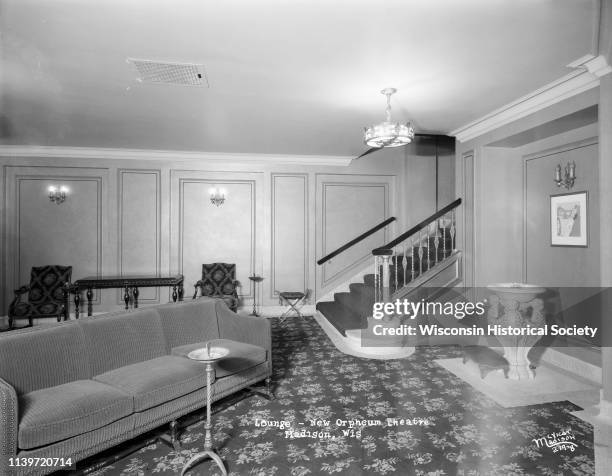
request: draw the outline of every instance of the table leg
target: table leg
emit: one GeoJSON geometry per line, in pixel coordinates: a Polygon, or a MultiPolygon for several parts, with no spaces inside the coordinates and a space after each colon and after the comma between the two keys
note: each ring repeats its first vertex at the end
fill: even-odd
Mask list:
{"type": "Polygon", "coordinates": [[[178,297],[177,290],[177,286],[175,285],[174,284],[173,289],[172,296],[173,302],[176,302],[178,297]]]}
{"type": "Polygon", "coordinates": [[[257,313],[256,296],[257,298],[257,284],[254,280],[253,283],[253,308],[252,313],[251,315],[255,317],[259,317],[257,313]]]}
{"type": "Polygon", "coordinates": [[[79,314],[80,296],[80,292],[77,288],[75,291],[74,301],[75,307],[75,318],[77,319],[79,318],[79,314]]]}
{"type": "Polygon", "coordinates": [[[134,308],[138,308],[138,301],[139,291],[137,286],[134,286],[132,292],[132,293],[134,300],[134,308]]]}
{"type": "Polygon", "coordinates": [[[86,295],[87,295],[88,305],[88,316],[92,316],[93,308],[92,302],[93,300],[93,290],[90,286],[90,288],[88,288],[86,295]]]}
{"type": "Polygon", "coordinates": [[[129,286],[125,285],[124,295],[125,309],[128,310],[129,308],[129,302],[130,298],[129,291],[129,286]]]}

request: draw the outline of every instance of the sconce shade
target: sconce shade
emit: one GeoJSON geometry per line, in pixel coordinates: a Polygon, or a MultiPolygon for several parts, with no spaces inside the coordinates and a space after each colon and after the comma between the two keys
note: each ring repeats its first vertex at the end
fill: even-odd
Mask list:
{"type": "Polygon", "coordinates": [[[48,187],[48,196],[50,201],[55,203],[59,205],[64,202],[69,191],[67,187],[63,185],[59,187],[52,185],[48,187]]]}
{"type": "Polygon", "coordinates": [[[218,207],[222,205],[225,201],[225,190],[221,188],[214,187],[209,190],[210,200],[212,204],[218,207]]]}

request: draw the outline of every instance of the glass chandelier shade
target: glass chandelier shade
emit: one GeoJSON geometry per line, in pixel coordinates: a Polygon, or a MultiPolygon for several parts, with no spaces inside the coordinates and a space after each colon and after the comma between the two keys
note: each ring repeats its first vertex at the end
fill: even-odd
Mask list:
{"type": "Polygon", "coordinates": [[[387,97],[386,118],[384,122],[365,128],[364,141],[368,146],[376,148],[391,147],[397,147],[405,145],[413,141],[414,135],[414,130],[410,123],[405,124],[392,122],[391,117],[391,113],[390,96],[396,92],[396,88],[386,88],[380,92],[387,97]]]}

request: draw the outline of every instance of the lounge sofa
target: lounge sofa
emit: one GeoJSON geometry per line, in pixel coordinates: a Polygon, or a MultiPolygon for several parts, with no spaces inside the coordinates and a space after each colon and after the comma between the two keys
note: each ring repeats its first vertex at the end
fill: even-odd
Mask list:
{"type": "Polygon", "coordinates": [[[229,356],[215,364],[215,378],[213,382],[213,401],[264,380],[268,383],[271,372],[271,336],[269,322],[265,319],[239,316],[228,309],[224,302],[210,297],[193,301],[115,313],[14,331],[0,335],[0,475],[46,474],[59,468],[12,467],[10,458],[72,458],[73,463],[205,406],[206,390],[205,364],[184,357],[190,350],[203,347],[206,341],[219,339],[218,343],[230,348],[229,356]]]}

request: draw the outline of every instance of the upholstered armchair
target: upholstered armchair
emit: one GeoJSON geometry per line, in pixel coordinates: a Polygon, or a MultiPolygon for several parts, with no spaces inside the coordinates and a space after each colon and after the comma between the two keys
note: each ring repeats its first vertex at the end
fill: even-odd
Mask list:
{"type": "Polygon", "coordinates": [[[62,319],[66,320],[68,316],[68,290],[66,284],[71,283],[72,266],[47,265],[40,267],[32,267],[31,272],[30,283],[15,290],[15,297],[9,307],[9,328],[13,328],[15,319],[29,319],[28,327],[33,326],[33,319],[44,318],[56,318],[58,322],[62,319]],[[27,293],[27,302],[21,299],[27,293]]]}
{"type": "Polygon", "coordinates": [[[225,263],[202,264],[202,278],[194,285],[195,289],[193,300],[197,297],[199,287],[201,296],[217,297],[223,299],[227,305],[232,311],[236,312],[238,307],[238,302],[237,287],[239,283],[236,279],[236,265],[225,263]]]}

